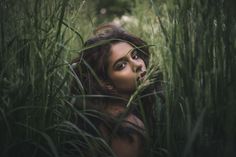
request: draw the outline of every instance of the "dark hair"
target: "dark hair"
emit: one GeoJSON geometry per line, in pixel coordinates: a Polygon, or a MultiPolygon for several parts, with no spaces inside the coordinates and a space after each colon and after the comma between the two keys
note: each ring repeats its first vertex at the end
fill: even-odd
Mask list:
{"type": "Polygon", "coordinates": [[[72,94],[76,94],[81,93],[81,89],[85,94],[100,95],[111,95],[115,96],[120,95],[114,90],[107,88],[106,83],[110,82],[107,72],[108,62],[108,58],[110,54],[111,45],[120,42],[126,42],[135,48],[137,48],[140,53],[140,56],[144,61],[147,67],[149,63],[149,51],[147,43],[141,39],[125,31],[121,28],[111,24],[107,24],[109,25],[105,25],[98,27],[95,31],[95,36],[89,39],[85,42],[83,50],[77,58],[72,61],[74,67],[74,71],[79,80],[83,83],[83,89],[78,88],[78,83],[75,78],[72,82],[71,90],[72,94]]]}
{"type": "MultiPolygon", "coordinates": [[[[88,117],[96,127],[111,121],[111,117],[107,117],[110,115],[103,114],[103,108],[115,101],[122,101],[125,107],[128,100],[124,100],[120,99],[119,94],[115,89],[111,89],[107,87],[107,83],[110,83],[110,79],[107,72],[108,70],[108,60],[110,53],[112,45],[121,42],[126,42],[132,46],[138,51],[139,55],[143,60],[147,68],[149,65],[149,48],[146,42],[134,35],[127,32],[121,28],[114,25],[109,24],[98,27],[95,31],[95,35],[86,41],[82,50],[78,57],[73,60],[72,63],[73,71],[75,75],[72,81],[71,86],[71,93],[75,95],[83,95],[83,98],[86,98],[86,106],[87,112],[99,111],[88,115],[93,115],[94,117],[88,117]],[[87,95],[94,95],[91,97],[87,95]]],[[[155,120],[153,107],[155,102],[154,100],[156,97],[155,93],[157,88],[159,91],[159,86],[154,85],[147,88],[139,95],[143,98],[139,98],[135,101],[131,103],[139,104],[133,106],[136,106],[130,110],[132,113],[138,117],[147,124],[147,128],[152,135],[153,132],[155,120]],[[150,93],[155,94],[150,96],[149,92],[150,93]]],[[[87,121],[78,118],[76,123],[80,126],[81,129],[86,130],[89,134],[95,135],[94,129],[90,127],[87,121]]],[[[78,99],[74,104],[77,108],[81,108],[83,103],[79,101],[82,99],[78,99]]],[[[120,134],[118,129],[117,134],[126,135],[127,137],[127,132],[121,131],[120,134]]],[[[108,128],[114,127],[110,123],[105,126],[108,128]]],[[[145,142],[144,138],[142,141],[145,142]]]]}

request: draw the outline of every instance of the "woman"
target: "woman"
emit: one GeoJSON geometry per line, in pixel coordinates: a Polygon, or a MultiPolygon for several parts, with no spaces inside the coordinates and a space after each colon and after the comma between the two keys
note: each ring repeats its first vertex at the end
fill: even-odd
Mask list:
{"type": "MultiPolygon", "coordinates": [[[[95,32],[95,36],[87,40],[84,45],[84,48],[79,57],[73,61],[73,69],[76,76],[72,82],[71,91],[74,95],[82,94],[83,98],[79,99],[74,103],[77,107],[89,110],[93,110],[100,114],[96,118],[92,117],[89,117],[102,136],[110,145],[117,157],[136,157],[143,156],[144,151],[144,147],[147,143],[148,132],[146,131],[152,129],[153,117],[153,105],[147,101],[152,101],[152,97],[145,97],[150,90],[153,92],[159,90],[159,86],[155,86],[155,88],[148,88],[149,90],[142,90],[141,85],[150,84],[150,83],[147,79],[147,68],[149,64],[149,52],[148,45],[141,39],[133,35],[128,33],[122,29],[113,25],[110,24],[99,27],[95,32]],[[139,89],[143,91],[142,94],[136,94],[139,89]]],[[[93,129],[83,121],[79,121],[78,124],[79,127],[94,135],[95,133],[93,129]]]]}

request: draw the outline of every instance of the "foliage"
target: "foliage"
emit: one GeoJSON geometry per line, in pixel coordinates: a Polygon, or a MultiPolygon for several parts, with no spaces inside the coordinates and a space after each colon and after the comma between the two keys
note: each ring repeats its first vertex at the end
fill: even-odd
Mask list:
{"type": "MultiPolygon", "coordinates": [[[[235,62],[235,50],[236,46],[235,41],[235,20],[232,15],[233,11],[229,8],[230,1],[197,1],[193,0],[189,1],[180,0],[178,1],[169,1],[165,3],[160,2],[159,5],[150,0],[153,9],[157,17],[153,18],[149,16],[141,17],[146,21],[144,27],[153,27],[153,22],[149,19],[155,19],[162,31],[162,35],[156,33],[155,43],[160,50],[155,52],[160,53],[161,59],[160,65],[164,73],[166,92],[166,107],[164,120],[157,124],[159,129],[159,135],[157,139],[157,143],[167,152],[167,156],[234,156],[235,152],[233,149],[236,143],[235,133],[236,129],[235,125],[236,121],[235,107],[236,79],[234,72],[236,67],[235,62]],[[156,39],[161,37],[165,40],[164,44],[156,39]],[[165,136],[163,139],[160,135],[165,136]],[[162,46],[158,46],[159,42],[162,46]]],[[[146,35],[148,41],[155,33],[153,30],[152,34],[146,35]]]]}
{"type": "Polygon", "coordinates": [[[78,52],[83,42],[83,37],[90,34],[84,33],[93,27],[92,22],[92,17],[87,21],[88,14],[83,14],[89,10],[84,2],[72,1],[51,1],[45,0],[41,1],[37,0],[31,1],[26,0],[16,1],[1,1],[1,27],[1,52],[0,63],[1,73],[0,87],[1,91],[0,108],[0,140],[0,156],[60,156],[70,151],[61,151],[68,148],[63,145],[70,146],[72,138],[75,143],[83,139],[92,140],[72,124],[68,122],[72,114],[76,114],[74,109],[69,107],[68,100],[68,92],[69,83],[68,79],[70,75],[68,66],[73,52],[78,52]],[[75,137],[71,138],[73,134],[75,137]]]}
{"type": "Polygon", "coordinates": [[[235,156],[236,136],[236,109],[235,105],[236,101],[236,43],[235,39],[236,33],[236,21],[234,17],[233,1],[227,0],[214,1],[210,0],[167,0],[145,1],[135,0],[135,2],[119,1],[112,3],[73,0],[52,1],[46,0],[22,0],[18,1],[8,0],[1,0],[0,5],[0,67],[1,71],[0,84],[0,156],[82,156],[86,154],[81,148],[86,145],[91,152],[91,156],[95,156],[95,152],[99,152],[103,155],[112,153],[108,145],[100,138],[96,138],[78,128],[72,120],[75,115],[85,120],[87,115],[91,115],[91,113],[79,111],[71,105],[69,94],[70,78],[74,76],[70,71],[69,61],[81,51],[83,41],[91,35],[93,29],[97,24],[109,20],[112,16],[104,20],[98,13],[102,7],[113,9],[108,5],[127,6],[126,11],[117,11],[114,15],[131,17],[131,21],[122,24],[131,32],[141,37],[151,45],[151,66],[159,66],[164,76],[166,102],[163,106],[157,101],[155,110],[158,120],[154,128],[156,129],[146,155],[148,156],[235,156]]]}

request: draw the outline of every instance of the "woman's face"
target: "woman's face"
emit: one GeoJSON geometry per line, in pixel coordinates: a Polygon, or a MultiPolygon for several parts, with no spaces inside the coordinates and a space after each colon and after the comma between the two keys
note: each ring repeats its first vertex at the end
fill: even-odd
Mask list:
{"type": "Polygon", "coordinates": [[[114,87],[118,92],[119,94],[128,96],[133,93],[137,86],[137,82],[141,81],[146,73],[146,66],[143,59],[140,56],[139,52],[133,47],[129,44],[125,42],[120,42],[112,45],[110,54],[108,60],[108,75],[114,87]]]}

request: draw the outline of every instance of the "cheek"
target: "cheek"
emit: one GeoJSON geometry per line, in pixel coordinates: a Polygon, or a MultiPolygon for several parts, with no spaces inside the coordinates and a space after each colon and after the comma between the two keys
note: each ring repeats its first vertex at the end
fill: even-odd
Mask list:
{"type": "Polygon", "coordinates": [[[116,83],[127,83],[125,82],[129,83],[127,82],[133,82],[134,78],[132,75],[128,74],[119,74],[121,75],[116,75],[113,79],[115,84],[116,83]]]}
{"type": "Polygon", "coordinates": [[[124,71],[122,72],[113,73],[112,77],[111,78],[111,79],[113,83],[117,89],[129,90],[134,88],[135,85],[136,87],[136,78],[134,74],[133,73],[129,73],[129,72],[124,71]]]}

